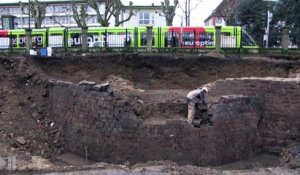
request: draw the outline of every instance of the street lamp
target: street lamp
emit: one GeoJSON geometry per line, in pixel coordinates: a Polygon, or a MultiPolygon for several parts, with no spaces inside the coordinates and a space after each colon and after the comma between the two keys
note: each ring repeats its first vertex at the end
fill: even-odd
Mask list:
{"type": "MultiPolygon", "coordinates": [[[[269,30],[270,26],[270,23],[272,19],[273,15],[273,14],[268,8],[267,15],[267,28],[265,30],[264,41],[265,39],[266,43],[265,47],[268,48],[269,42],[269,34],[270,30],[269,32],[270,28],[269,30]]],[[[275,2],[275,3],[279,0],[265,0],[263,1],[270,2],[275,2]]],[[[268,7],[269,9],[269,6],[268,7]]]]}

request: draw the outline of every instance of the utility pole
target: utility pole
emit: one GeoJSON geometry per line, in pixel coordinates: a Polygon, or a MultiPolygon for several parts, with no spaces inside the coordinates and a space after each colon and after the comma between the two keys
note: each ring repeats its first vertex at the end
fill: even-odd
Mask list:
{"type": "Polygon", "coordinates": [[[188,26],[188,17],[187,4],[188,0],[185,0],[185,18],[186,26],[188,26]]]}
{"type": "Polygon", "coordinates": [[[190,19],[191,11],[191,7],[190,4],[191,6],[190,1],[192,0],[188,0],[188,26],[190,26],[190,19]]]}
{"type": "Polygon", "coordinates": [[[32,44],[31,29],[31,23],[30,25],[31,21],[31,17],[30,14],[31,16],[30,7],[30,0],[28,0],[28,16],[29,20],[28,23],[29,25],[27,29],[25,29],[26,33],[26,48],[27,52],[31,53],[30,52],[31,47],[32,49],[32,44]]]}
{"type": "Polygon", "coordinates": [[[190,26],[190,19],[191,9],[191,5],[190,7],[191,0],[185,0],[185,11],[184,9],[185,13],[185,18],[186,26],[190,26]]]}
{"type": "Polygon", "coordinates": [[[269,37],[270,23],[272,19],[273,15],[273,13],[272,12],[268,10],[267,13],[267,23],[266,34],[264,35],[266,35],[265,39],[266,43],[266,48],[268,48],[269,42],[269,37]]]}
{"type": "Polygon", "coordinates": [[[28,0],[28,16],[29,22],[28,20],[29,28],[30,30],[31,28],[31,17],[30,12],[31,14],[30,9],[30,0],[28,0]]]}
{"type": "Polygon", "coordinates": [[[265,32],[264,39],[266,43],[265,47],[268,48],[269,42],[269,34],[270,22],[271,22],[273,17],[273,13],[268,9],[271,9],[271,4],[272,2],[275,3],[279,0],[263,0],[266,1],[268,4],[267,19],[267,26],[265,30],[265,32]]]}

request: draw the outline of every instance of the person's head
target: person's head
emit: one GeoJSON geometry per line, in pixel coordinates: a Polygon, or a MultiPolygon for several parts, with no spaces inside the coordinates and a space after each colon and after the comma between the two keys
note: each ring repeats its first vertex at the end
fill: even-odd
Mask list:
{"type": "Polygon", "coordinates": [[[203,87],[202,90],[206,93],[208,93],[208,88],[207,87],[203,87]]]}

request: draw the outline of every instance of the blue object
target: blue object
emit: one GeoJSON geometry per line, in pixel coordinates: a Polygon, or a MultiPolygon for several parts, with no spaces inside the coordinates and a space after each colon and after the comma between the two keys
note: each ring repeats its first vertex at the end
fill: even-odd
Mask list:
{"type": "Polygon", "coordinates": [[[42,48],[41,51],[41,56],[43,57],[47,57],[47,48],[42,48]]]}

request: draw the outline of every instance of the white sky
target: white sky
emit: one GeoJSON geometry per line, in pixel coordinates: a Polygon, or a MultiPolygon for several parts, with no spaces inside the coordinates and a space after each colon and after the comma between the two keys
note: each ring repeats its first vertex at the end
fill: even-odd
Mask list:
{"type": "MultiPolygon", "coordinates": [[[[223,0],[190,0],[191,2],[191,9],[193,9],[191,12],[191,26],[204,26],[204,21],[212,12],[221,2],[223,0]]],[[[173,25],[176,26],[180,26],[181,24],[181,20],[183,17],[183,25],[185,25],[185,21],[184,14],[182,10],[185,6],[185,0],[179,0],[180,7],[176,9],[176,15],[174,18],[173,25]]],[[[128,5],[130,1],[132,1],[134,5],[150,5],[154,2],[154,5],[161,5],[161,2],[165,0],[123,0],[122,1],[124,5],[128,5]]],[[[173,5],[174,0],[170,0],[170,1],[173,5]]]]}

